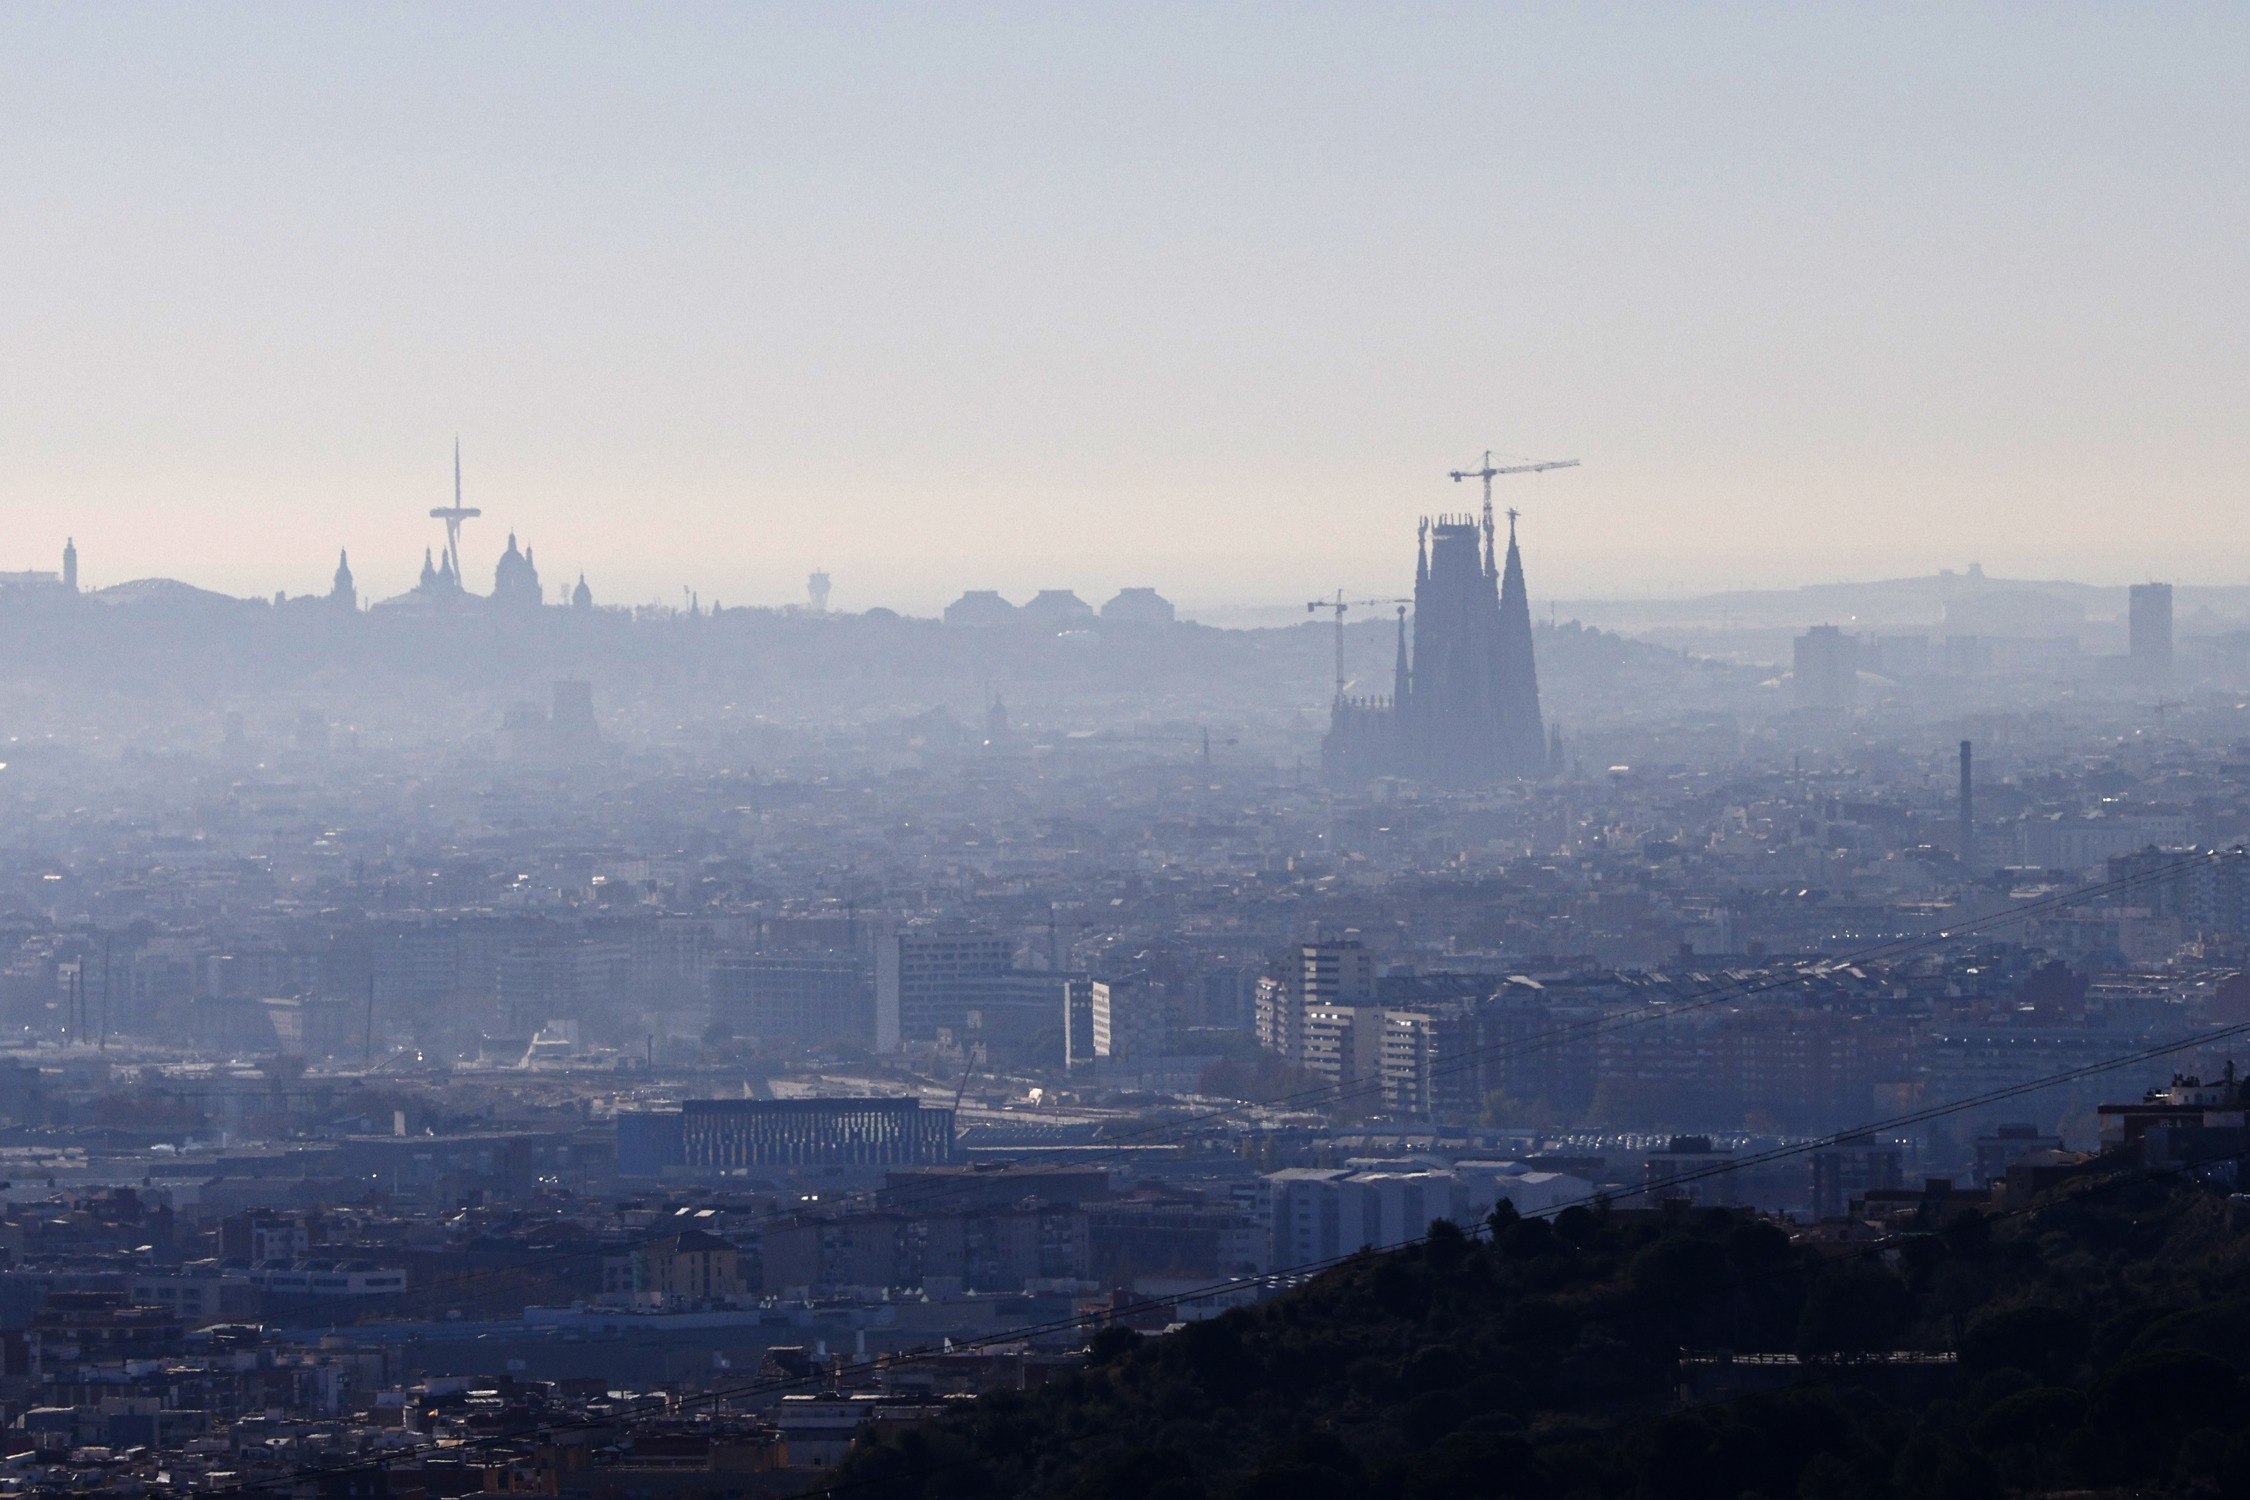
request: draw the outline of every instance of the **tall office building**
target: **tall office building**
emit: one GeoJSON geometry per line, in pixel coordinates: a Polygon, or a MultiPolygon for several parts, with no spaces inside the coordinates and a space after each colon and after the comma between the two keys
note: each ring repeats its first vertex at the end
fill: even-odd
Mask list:
{"type": "Polygon", "coordinates": [[[1813,627],[1794,641],[1794,690],[1798,708],[1823,712],[1839,712],[1851,709],[1857,701],[1858,639],[1830,624],[1813,627]]]}
{"type": "Polygon", "coordinates": [[[2173,664],[2173,585],[2151,582],[2132,586],[2129,591],[2128,625],[2129,629],[2128,659],[2133,679],[2142,684],[2161,687],[2171,680],[2173,664]]]}
{"type": "MultiPolygon", "coordinates": [[[[969,923],[943,922],[909,925],[881,935],[875,946],[875,1034],[878,1051],[896,1051],[903,1042],[933,1042],[942,1030],[960,1039],[992,1000],[1017,998],[1006,991],[1014,945],[1005,937],[969,923]]],[[[1061,976],[1047,976],[1054,984],[1042,993],[1059,999],[1062,993],[1061,976]]]]}
{"type": "Polygon", "coordinates": [[[1496,554],[1496,528],[1489,510],[1482,520],[1464,514],[1423,521],[1418,540],[1410,655],[1407,618],[1402,610],[1390,696],[1338,696],[1323,749],[1324,770],[1332,784],[1352,786],[1381,775],[1409,776],[1447,786],[1476,786],[1544,773],[1549,755],[1541,715],[1526,585],[1513,511],[1504,562],[1496,554]]]}

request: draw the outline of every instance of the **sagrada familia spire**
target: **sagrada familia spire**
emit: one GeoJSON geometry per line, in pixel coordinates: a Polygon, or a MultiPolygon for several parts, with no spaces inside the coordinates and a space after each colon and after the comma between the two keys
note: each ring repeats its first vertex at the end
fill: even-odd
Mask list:
{"type": "Polygon", "coordinates": [[[1516,531],[1517,511],[1508,510],[1509,538],[1500,584],[1498,633],[1495,663],[1495,698],[1500,721],[1500,757],[1503,765],[1529,776],[1546,767],[1548,745],[1542,723],[1528,599],[1516,531]]]}
{"type": "Polygon", "coordinates": [[[1401,776],[1453,787],[1474,787],[1547,772],[1550,751],[1542,722],[1527,592],[1514,510],[1507,511],[1509,533],[1504,562],[1499,556],[1489,480],[1499,474],[1570,466],[1569,462],[1494,469],[1488,454],[1482,470],[1454,473],[1454,479],[1483,478],[1486,488],[1482,516],[1446,515],[1423,519],[1419,529],[1409,656],[1407,616],[1401,610],[1392,693],[1387,697],[1338,695],[1323,748],[1324,771],[1333,785],[1358,785],[1379,776],[1401,776]]]}

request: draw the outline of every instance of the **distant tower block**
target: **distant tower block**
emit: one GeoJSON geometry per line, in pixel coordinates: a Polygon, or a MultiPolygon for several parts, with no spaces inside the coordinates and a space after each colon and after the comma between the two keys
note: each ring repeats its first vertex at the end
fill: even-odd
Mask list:
{"type": "Polygon", "coordinates": [[[599,733],[595,716],[590,683],[580,680],[566,680],[553,683],[551,722],[553,736],[558,748],[568,751],[584,751],[598,743],[599,733]]]}
{"type": "Polygon", "coordinates": [[[1797,706],[1801,709],[1828,713],[1847,712],[1856,705],[1859,640],[1833,625],[1814,626],[1795,640],[1793,677],[1797,706]]]}
{"type": "Polygon", "coordinates": [[[810,574],[807,585],[810,608],[814,614],[827,612],[831,586],[831,576],[824,570],[816,570],[810,574]]]}
{"type": "Polygon", "coordinates": [[[78,555],[73,538],[67,538],[62,560],[62,583],[65,590],[75,593],[78,588],[78,555]]]}
{"type": "Polygon", "coordinates": [[[1957,844],[1960,857],[1964,865],[1974,865],[1976,849],[1973,791],[1973,742],[1963,738],[1958,746],[1957,844]]]}
{"type": "Polygon", "coordinates": [[[2131,586],[2129,593],[2129,663],[2134,681],[2159,688],[2170,683],[2173,667],[2174,628],[2173,587],[2167,583],[2153,582],[2131,586]]]}

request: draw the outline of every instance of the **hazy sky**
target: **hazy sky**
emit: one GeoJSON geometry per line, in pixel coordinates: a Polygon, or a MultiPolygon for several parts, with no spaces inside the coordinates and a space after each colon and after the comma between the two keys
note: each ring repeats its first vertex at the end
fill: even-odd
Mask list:
{"type": "Polygon", "coordinates": [[[46,566],[73,532],[91,584],[165,573],[241,593],[323,588],[340,544],[374,593],[412,581],[462,434],[473,522],[463,549],[481,587],[511,525],[533,544],[550,586],[585,571],[604,600],[788,601],[816,564],[835,573],[837,606],[933,608],[964,588],[1157,586],[1185,601],[1302,599],[1337,586],[1391,594],[1408,581],[1414,516],[1472,500],[1443,476],[1483,450],[1585,460],[1583,470],[1502,482],[1522,508],[1534,596],[1883,576],[1981,561],[1994,574],[2230,582],[2250,577],[2250,88],[2250,7],[1388,6],[82,5],[0,8],[0,567],[46,566]]]}

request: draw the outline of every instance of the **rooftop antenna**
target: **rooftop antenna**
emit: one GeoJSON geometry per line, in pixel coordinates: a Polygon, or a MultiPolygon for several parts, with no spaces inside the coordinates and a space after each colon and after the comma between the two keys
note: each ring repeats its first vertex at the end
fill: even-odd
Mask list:
{"type": "Polygon", "coordinates": [[[430,511],[431,518],[443,521],[446,528],[448,553],[452,559],[454,576],[458,579],[462,576],[462,566],[458,549],[458,540],[461,521],[482,515],[479,509],[465,507],[462,503],[461,462],[459,441],[457,436],[454,458],[454,502],[452,506],[435,508],[430,511]]]}
{"type": "MultiPolygon", "coordinates": [[[[1450,471],[1450,478],[1456,482],[1472,478],[1482,479],[1483,485],[1482,525],[1487,551],[1491,552],[1495,532],[1492,496],[1492,479],[1501,476],[1542,472],[1579,466],[1581,460],[1544,461],[1494,467],[1492,450],[1485,450],[1480,468],[1474,470],[1450,471]]],[[[1511,509],[1508,513],[1512,528],[1517,512],[1511,509]]]]}

